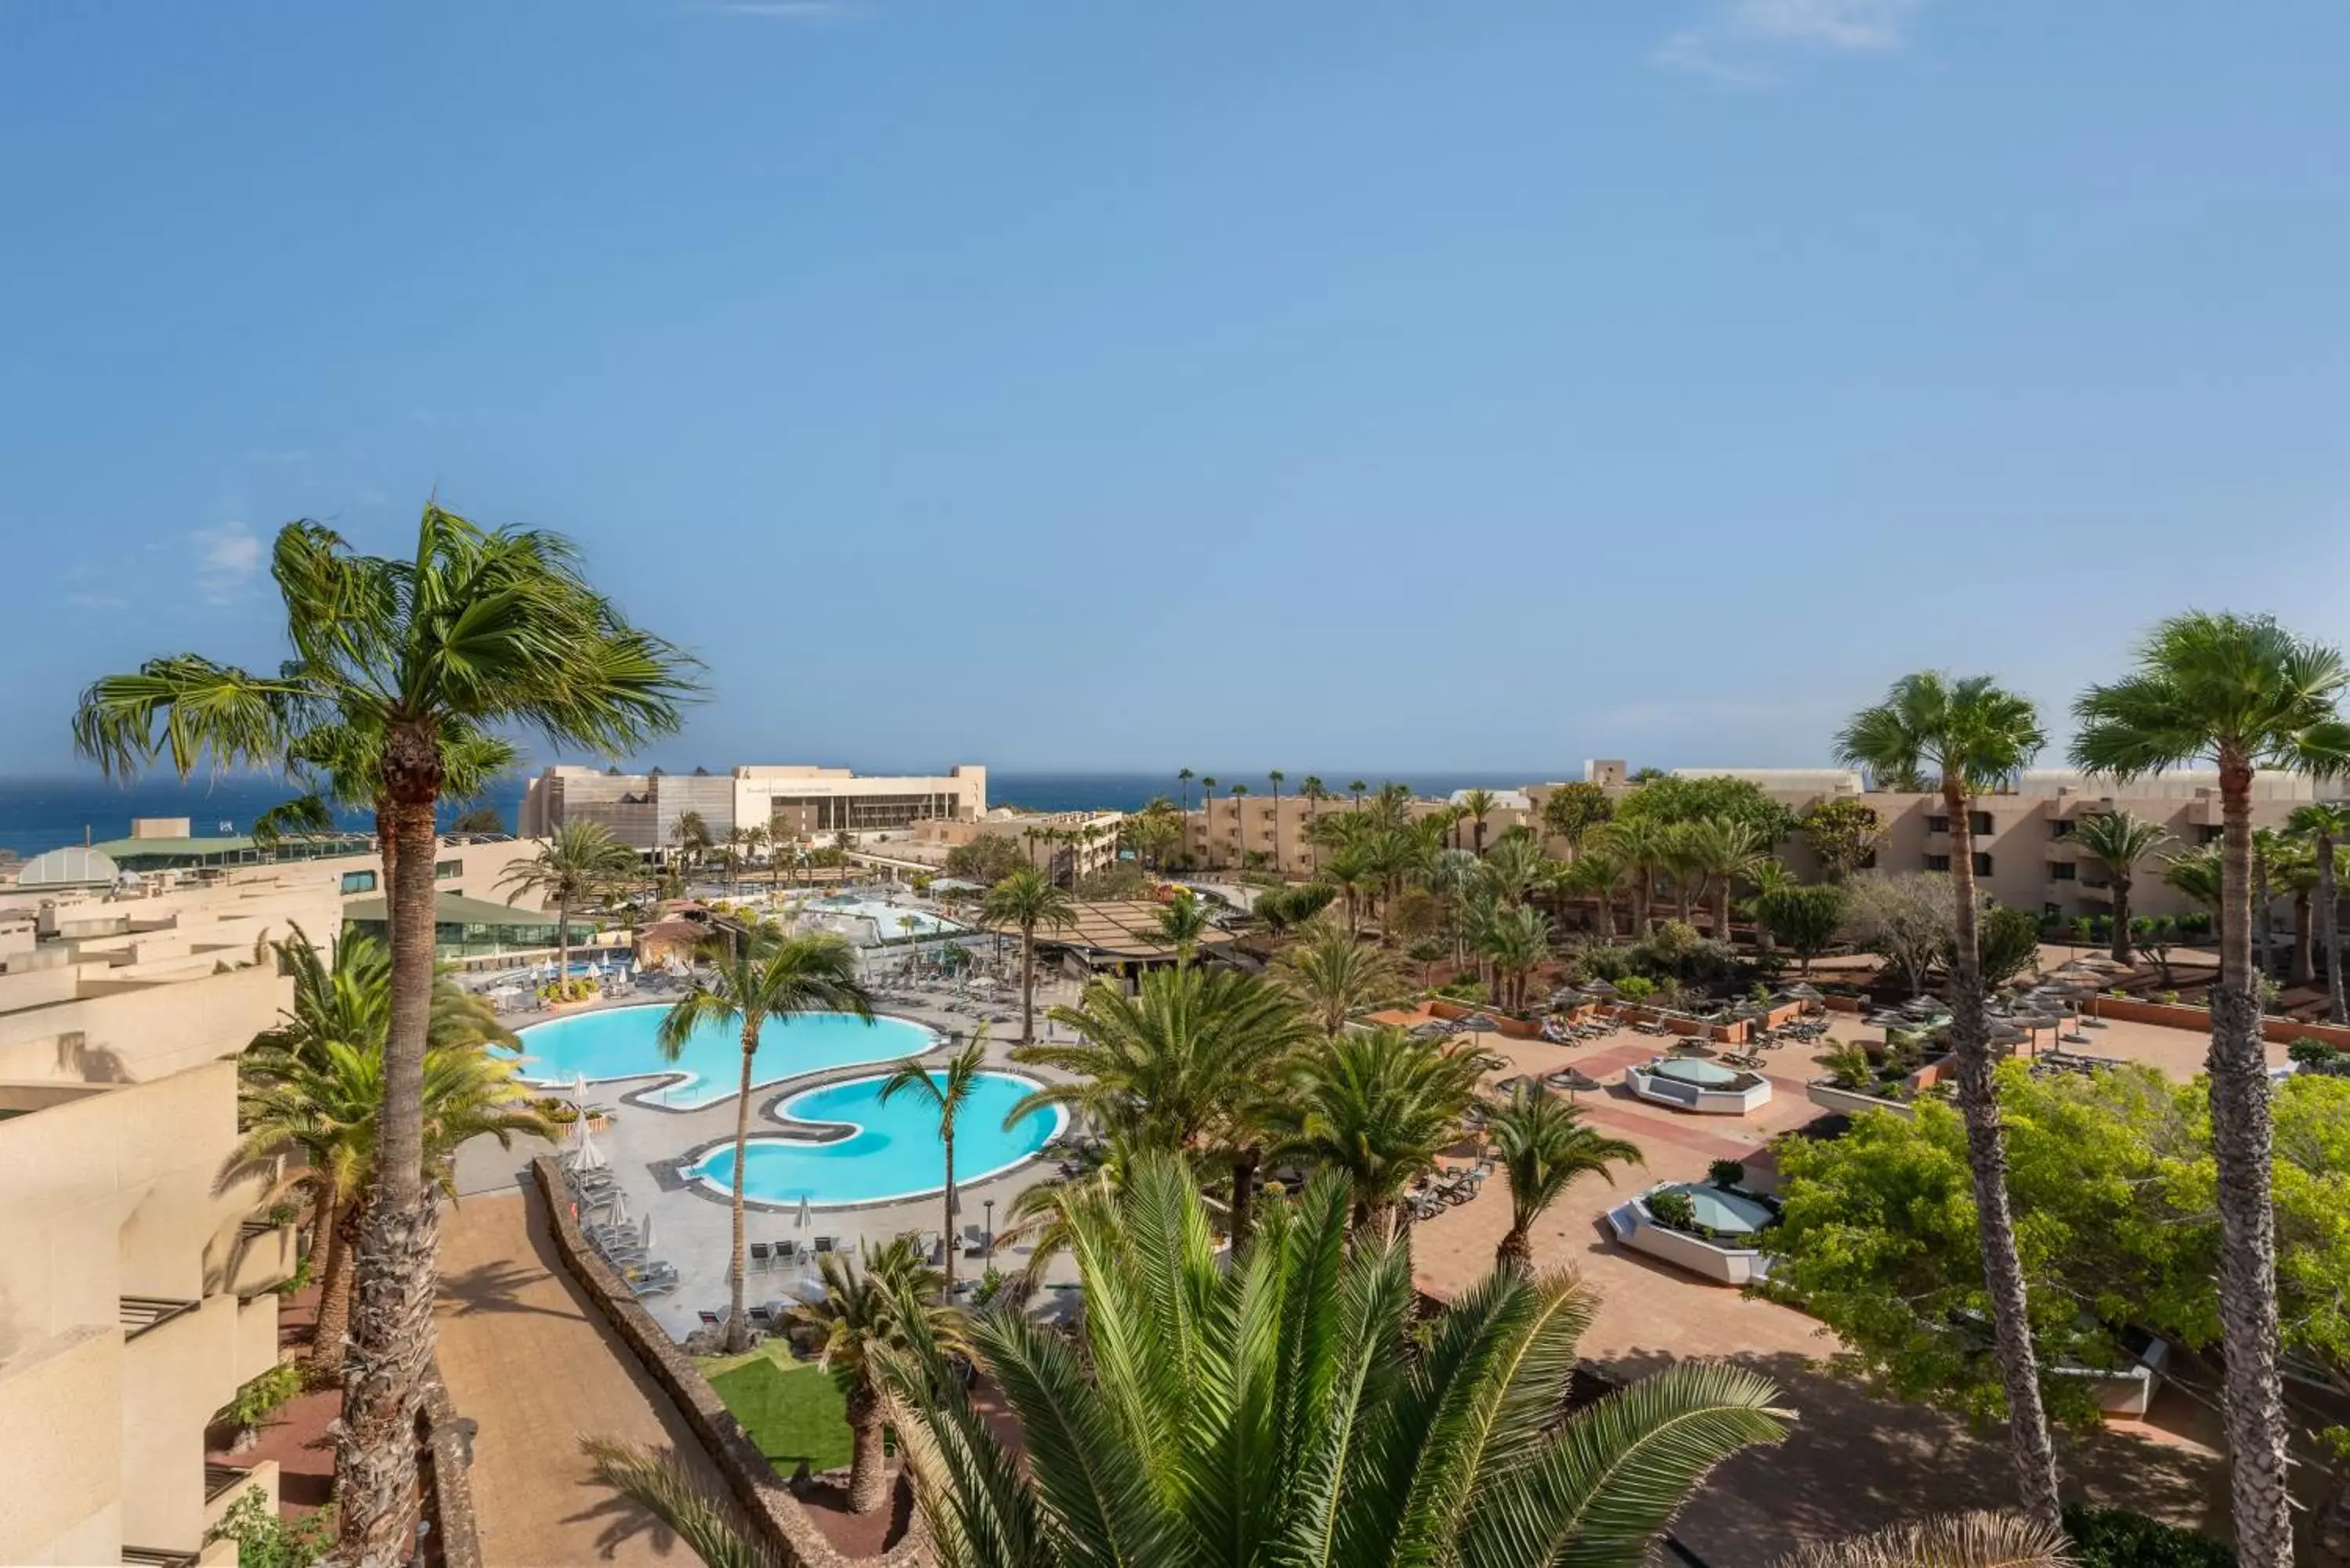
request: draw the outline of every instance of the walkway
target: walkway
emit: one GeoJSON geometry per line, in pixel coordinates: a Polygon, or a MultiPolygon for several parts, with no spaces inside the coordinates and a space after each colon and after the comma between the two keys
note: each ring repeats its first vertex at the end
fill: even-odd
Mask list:
{"type": "Polygon", "coordinates": [[[643,1373],[560,1268],[538,1199],[508,1187],[468,1196],[444,1216],[438,1355],[445,1380],[459,1412],[478,1423],[473,1473],[482,1549],[490,1568],[592,1562],[691,1568],[699,1559],[659,1522],[592,1480],[577,1445],[580,1435],[609,1436],[687,1455],[712,1488],[719,1484],[669,1399],[643,1373]]]}

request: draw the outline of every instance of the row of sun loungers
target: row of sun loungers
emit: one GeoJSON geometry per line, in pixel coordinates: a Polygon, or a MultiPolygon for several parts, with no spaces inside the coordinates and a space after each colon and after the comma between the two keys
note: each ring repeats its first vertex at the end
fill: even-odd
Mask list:
{"type": "Polygon", "coordinates": [[[1429,1220],[1447,1208],[1473,1199],[1482,1183],[1494,1169],[1491,1161],[1482,1161],[1471,1169],[1444,1172],[1425,1178],[1404,1199],[1407,1209],[1417,1220],[1429,1220]]]}

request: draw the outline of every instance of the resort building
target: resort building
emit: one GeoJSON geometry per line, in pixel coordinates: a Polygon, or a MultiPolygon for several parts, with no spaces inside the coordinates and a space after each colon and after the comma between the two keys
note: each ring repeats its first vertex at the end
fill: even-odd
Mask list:
{"type": "MultiPolygon", "coordinates": [[[[359,900],[348,878],[375,870],[374,854],[126,874],[109,856],[76,846],[34,858],[16,888],[0,889],[0,1471],[11,1479],[0,1516],[0,1563],[236,1562],[234,1543],[203,1544],[204,1534],[248,1490],[276,1501],[276,1467],[207,1463],[206,1431],[216,1411],[279,1359],[277,1286],[292,1276],[297,1253],[292,1219],[261,1204],[273,1171],[237,1171],[237,1055],[277,1020],[292,992],[269,945],[300,931],[329,949],[359,900]]],[[[444,844],[453,881],[490,883],[495,870],[535,846],[444,844]]],[[[185,823],[132,842],[185,837],[185,823]]]]}
{"type": "Polygon", "coordinates": [[[598,821],[623,843],[648,854],[676,844],[679,822],[687,812],[697,812],[717,842],[739,827],[762,826],[771,836],[805,841],[905,832],[916,822],[932,819],[973,820],[986,814],[986,769],[962,764],[936,776],[858,776],[847,769],[803,764],[739,765],[727,774],[668,773],[657,768],[641,774],[558,764],[528,782],[519,824],[524,836],[545,836],[567,821],[598,821]]]}
{"type": "Polygon", "coordinates": [[[1003,838],[1019,845],[1030,862],[1059,885],[1069,886],[1115,863],[1118,854],[1118,830],[1125,815],[1115,811],[1093,812],[1029,813],[1000,807],[976,819],[941,817],[920,820],[903,838],[893,836],[878,853],[901,863],[940,868],[951,850],[983,837],[1003,838]]]}

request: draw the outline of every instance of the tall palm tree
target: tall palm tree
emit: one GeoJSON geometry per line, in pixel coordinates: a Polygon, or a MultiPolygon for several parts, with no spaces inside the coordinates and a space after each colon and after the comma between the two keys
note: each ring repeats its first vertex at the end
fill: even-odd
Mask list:
{"type": "Polygon", "coordinates": [[[1587,840],[1584,848],[1557,873],[1555,883],[1560,892],[1569,896],[1590,898],[1594,902],[1601,941],[1614,941],[1614,894],[1626,879],[1623,863],[1613,842],[1596,836],[1587,840]]]}
{"type": "Polygon", "coordinates": [[[528,892],[552,900],[556,910],[557,977],[569,975],[570,917],[573,909],[612,889],[639,867],[639,857],[635,850],[618,841],[602,824],[582,821],[562,823],[531,859],[510,864],[494,886],[511,889],[508,904],[528,892]]]}
{"type": "Polygon", "coordinates": [[[357,1260],[364,1283],[353,1318],[360,1369],[348,1383],[336,1467],[343,1556],[358,1568],[389,1568],[403,1556],[416,1502],[414,1424],[432,1332],[438,1204],[426,1184],[421,1096],[433,976],[435,811],[448,777],[445,738],[515,726],[538,730],[553,744],[619,754],[677,727],[691,662],[669,644],[631,626],[582,576],[576,549],[559,536],[532,530],[486,531],[432,504],[424,509],[411,560],[357,556],[335,532],[309,521],[286,524],[273,544],[272,574],[284,602],[291,656],[265,676],[188,653],[149,661],[136,673],[101,678],[83,693],[74,723],[76,750],[117,776],[165,758],[182,778],[207,758],[213,766],[276,765],[319,723],[341,723],[376,738],[382,818],[396,848],[388,902],[393,972],[380,1156],[357,1260]]]}
{"type": "Polygon", "coordinates": [[[1245,782],[1235,782],[1226,790],[1234,812],[1234,842],[1240,867],[1245,869],[1247,851],[1245,840],[1244,801],[1250,791],[1245,782]]]}
{"type": "Polygon", "coordinates": [[[1218,786],[1218,781],[1212,776],[1204,776],[1201,778],[1202,810],[1202,828],[1205,843],[1203,868],[1211,869],[1215,867],[1214,851],[1214,819],[1212,808],[1213,793],[1218,786]]]}
{"type": "Polygon", "coordinates": [[[1276,877],[1282,875],[1280,849],[1280,789],[1287,775],[1281,769],[1269,770],[1267,776],[1271,794],[1272,815],[1271,826],[1272,840],[1272,870],[1276,877]]]}
{"type": "Polygon", "coordinates": [[[1725,944],[1731,941],[1731,918],[1733,888],[1739,881],[1754,879],[1761,867],[1771,859],[1771,846],[1761,831],[1747,822],[1728,818],[1706,818],[1689,825],[1686,841],[1688,854],[1710,898],[1713,939],[1725,944]]]}
{"type": "Polygon", "coordinates": [[[1313,921],[1304,938],[1283,950],[1274,965],[1281,982],[1315,1018],[1326,1036],[1336,1037],[1355,1012],[1394,993],[1398,981],[1393,962],[1384,948],[1359,941],[1354,932],[1327,919],[1313,921]]]}
{"type": "Polygon", "coordinates": [[[1631,934],[1636,941],[1650,935],[1650,903],[1657,876],[1666,866],[1670,839],[1669,829],[1651,817],[1617,818],[1606,828],[1601,836],[1612,858],[1621,866],[1631,901],[1631,934]]]}
{"type": "Polygon", "coordinates": [[[1578,1178],[1596,1173],[1614,1185],[1613,1167],[1619,1164],[1645,1165],[1645,1158],[1637,1144],[1606,1136],[1586,1125],[1581,1109],[1538,1081],[1516,1085],[1506,1100],[1495,1105],[1488,1116],[1487,1134],[1500,1152],[1500,1164],[1509,1179],[1513,1222],[1496,1250],[1495,1269],[1532,1269],[1530,1233],[1533,1223],[1559,1199],[1578,1178]]]}
{"type": "Polygon", "coordinates": [[[1369,785],[1363,780],[1358,778],[1350,782],[1347,787],[1352,798],[1352,809],[1360,810],[1364,795],[1369,785]]]}
{"type": "Polygon", "coordinates": [[[1394,1226],[1398,1201],[1411,1180],[1432,1168],[1439,1152],[1462,1137],[1462,1116],[1476,1096],[1482,1067],[1475,1053],[1451,1054],[1393,1025],[1344,1033],[1291,1059],[1284,1093],[1265,1105],[1263,1115],[1284,1153],[1339,1172],[1347,1182],[1357,1228],[1378,1231],[1394,1226]]]}
{"type": "Polygon", "coordinates": [[[943,1218],[941,1232],[945,1244],[941,1300],[951,1301],[956,1251],[954,1217],[958,1210],[954,1168],[955,1122],[971,1100],[985,1070],[985,1023],[975,1028],[972,1039],[939,1069],[925,1068],[918,1058],[908,1058],[883,1082],[878,1099],[884,1105],[900,1092],[910,1094],[936,1114],[944,1157],[943,1218]]]}
{"type": "Polygon", "coordinates": [[[1177,774],[1181,798],[1181,807],[1188,815],[1191,782],[1195,776],[1193,770],[1188,767],[1180,768],[1177,774]]]}
{"type": "Polygon", "coordinates": [[[745,942],[712,941],[701,952],[707,970],[698,971],[692,988],[664,1014],[655,1036],[665,1059],[675,1063],[696,1031],[726,1029],[737,1032],[741,1052],[731,1197],[732,1246],[730,1263],[731,1308],[724,1342],[730,1354],[748,1348],[749,1325],[745,1312],[746,1242],[744,1182],[755,1058],[766,1023],[814,1012],[850,1013],[870,1024],[874,1018],[871,998],[858,976],[855,951],[845,940],[831,932],[813,932],[776,938],[755,935],[745,942]]]}
{"type": "Polygon", "coordinates": [[[1035,949],[1037,930],[1064,929],[1076,918],[1076,904],[1067,891],[1057,888],[1033,867],[1023,867],[993,885],[982,902],[982,919],[988,926],[1017,928],[1021,939],[1023,1044],[1034,1043],[1035,949]]]}
{"type": "Polygon", "coordinates": [[[1492,964],[1495,973],[1497,1001],[1511,1011],[1523,1011],[1529,976],[1549,957],[1551,927],[1548,916],[1528,905],[1518,905],[1497,909],[1481,934],[1479,950],[1492,964]]]}
{"type": "Polygon", "coordinates": [[[699,810],[687,810],[672,824],[670,836],[678,847],[680,855],[689,877],[715,846],[715,837],[703,815],[699,810]]]}
{"type": "Polygon", "coordinates": [[[1997,1096],[1981,960],[1970,809],[1972,798],[2016,774],[2046,742],[2031,702],[1981,676],[1952,680],[1930,670],[1903,677],[1889,689],[1883,703],[1858,711],[1836,739],[1839,761],[1883,774],[1935,770],[1951,842],[1950,857],[1955,918],[1950,962],[1952,1022],[1950,1034],[1977,1211],[1977,1226],[2008,1418],[2011,1455],[2025,1511],[2035,1521],[2054,1529],[2061,1524],[2056,1460],[2040,1391],[2025,1281],[2007,1188],[2007,1152],[1997,1096]]]}
{"type": "Polygon", "coordinates": [[[817,1261],[825,1288],[820,1300],[793,1303],[786,1310],[794,1325],[808,1329],[819,1346],[819,1359],[845,1395],[845,1416],[853,1436],[848,1501],[852,1513],[876,1512],[888,1498],[884,1407],[875,1378],[876,1360],[885,1346],[907,1345],[909,1324],[922,1324],[926,1341],[951,1353],[966,1349],[962,1314],[947,1305],[951,1284],[924,1264],[909,1239],[899,1236],[877,1250],[867,1244],[861,1248],[862,1270],[839,1252],[824,1253],[817,1261]]]}
{"type": "MultiPolygon", "coordinates": [[[[941,1562],[962,1568],[1236,1568],[1274,1562],[1305,1568],[1384,1562],[1451,1562],[1478,1568],[1638,1563],[1712,1467],[1747,1446],[1777,1440],[1786,1418],[1770,1382],[1740,1367],[1690,1362],[1637,1382],[1596,1406],[1559,1419],[1592,1297],[1574,1275],[1496,1272],[1469,1289],[1416,1351],[1409,1253],[1398,1239],[1347,1237],[1347,1191],[1329,1176],[1272,1211],[1253,1244],[1229,1262],[1215,1247],[1200,1199],[1180,1166],[1162,1157],[1140,1160],[1124,1184],[1065,1199],[1086,1303],[1076,1345],[1019,1314],[986,1314],[971,1326],[972,1351],[1022,1429],[1019,1457],[1002,1447],[920,1319],[874,1358],[921,1515],[941,1562]]],[[[713,1564],[756,1562],[698,1524],[724,1518],[720,1501],[631,1450],[602,1449],[623,1459],[604,1478],[667,1519],[713,1564]]]]}
{"type": "Polygon", "coordinates": [[[1490,790],[1479,787],[1470,789],[1462,796],[1459,804],[1464,815],[1472,824],[1472,852],[1480,857],[1483,857],[1488,816],[1499,805],[1498,797],[1490,790]]]}
{"type": "Polygon", "coordinates": [[[2085,815],[2076,819],[2073,838],[2079,848],[2108,870],[2113,887],[2113,929],[2110,956],[2116,964],[2132,962],[2131,923],[2131,895],[2137,866],[2170,837],[2159,825],[2120,809],[2085,815]]]}
{"type": "Polygon", "coordinates": [[[1262,1158],[1253,1108],[1274,1073],[1311,1035],[1311,1027],[1284,993],[1258,978],[1234,971],[1152,971],[1131,997],[1111,982],[1095,982],[1075,1008],[1055,1008],[1052,1016],[1079,1036],[1075,1044],[1024,1045],[1012,1053],[1016,1062],[1055,1067],[1071,1077],[1033,1091],[1007,1111],[1007,1124],[1046,1106],[1063,1106],[1122,1147],[1185,1153],[1224,1165],[1232,1176],[1232,1234],[1244,1237],[1249,1224],[1254,1171],[1262,1158]]]}
{"type": "Polygon", "coordinates": [[[1698,821],[1683,821],[1668,824],[1661,837],[1661,865],[1674,893],[1676,919],[1690,925],[1693,908],[1708,879],[1700,838],[1703,824],[1698,821]]]}
{"type": "Polygon", "coordinates": [[[2350,803],[2317,803],[2297,808],[2288,821],[2288,829],[2311,840],[2318,881],[2316,907],[2317,939],[2325,961],[2329,1021],[2337,1023],[2350,1022],[2350,1009],[2345,1009],[2345,983],[2343,972],[2344,952],[2338,921],[2341,846],[2350,836],[2350,803]]]}
{"type": "Polygon", "coordinates": [[[2138,651],[2136,670],[2116,683],[2093,687],[2075,702],[2074,761],[2085,768],[2127,780],[2203,759],[2218,764],[2223,818],[2220,978],[2211,1004],[2213,1035],[2208,1065],[2220,1220],[2220,1310],[2225,1354],[2225,1401],[2238,1555],[2245,1568],[2285,1568],[2293,1551],[2284,1418],[2277,1355],[2279,1339],[2270,1100],[2251,960],[2251,788],[2256,769],[2265,764],[2330,775],[2350,764],[2350,731],[2335,710],[2350,677],[2339,650],[2299,638],[2267,617],[2190,611],[2158,623],[2138,651]]]}
{"type": "Polygon", "coordinates": [[[1312,849],[1311,872],[1318,878],[1320,868],[1320,845],[1314,831],[1322,801],[1332,798],[1322,779],[1317,774],[1308,774],[1302,783],[1298,793],[1307,803],[1305,837],[1312,849]]]}
{"type": "Polygon", "coordinates": [[[1339,888],[1345,903],[1348,931],[1359,930],[1361,908],[1380,879],[1369,847],[1359,844],[1348,844],[1335,851],[1325,867],[1325,878],[1339,888]]]}

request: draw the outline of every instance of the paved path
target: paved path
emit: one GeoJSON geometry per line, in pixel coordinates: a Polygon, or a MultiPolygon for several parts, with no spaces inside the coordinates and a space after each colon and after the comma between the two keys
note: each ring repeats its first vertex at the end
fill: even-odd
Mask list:
{"type": "Polygon", "coordinates": [[[471,1195],[445,1215],[438,1354],[444,1378],[460,1412],[479,1423],[473,1473],[483,1550],[490,1568],[598,1563],[691,1568],[699,1559],[656,1521],[593,1481],[577,1444],[581,1435],[606,1435],[686,1454],[712,1487],[719,1485],[669,1399],[643,1373],[560,1268],[538,1199],[511,1187],[471,1195]]]}

